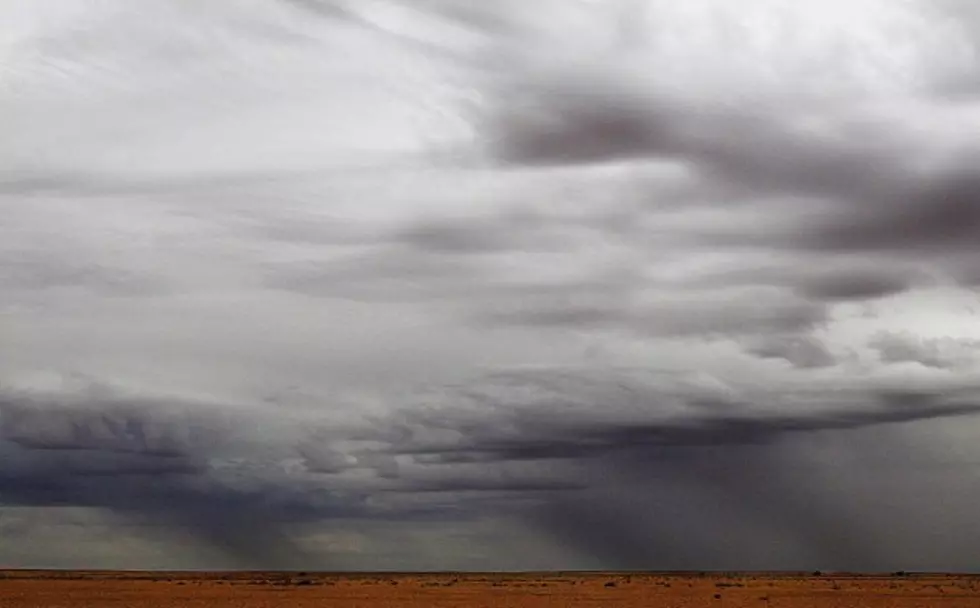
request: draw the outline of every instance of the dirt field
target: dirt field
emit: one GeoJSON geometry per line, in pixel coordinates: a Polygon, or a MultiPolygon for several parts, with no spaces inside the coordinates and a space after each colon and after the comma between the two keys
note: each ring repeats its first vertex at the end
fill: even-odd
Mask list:
{"type": "Polygon", "coordinates": [[[607,607],[611,606],[668,608],[725,607],[789,608],[794,607],[913,608],[949,607],[980,608],[980,576],[920,575],[867,576],[807,574],[674,574],[598,573],[497,574],[327,574],[305,573],[148,573],[0,571],[0,608],[75,608],[87,606],[149,608],[180,607],[258,607],[287,606],[300,608],[318,606],[403,607],[607,607]]]}

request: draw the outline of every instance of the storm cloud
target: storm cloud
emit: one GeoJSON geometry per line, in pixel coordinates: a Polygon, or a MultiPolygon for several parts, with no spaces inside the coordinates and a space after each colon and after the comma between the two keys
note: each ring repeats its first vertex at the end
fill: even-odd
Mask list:
{"type": "Polygon", "coordinates": [[[141,4],[61,0],[0,10],[0,531],[18,543],[0,543],[0,561],[17,566],[470,569],[563,568],[961,570],[974,568],[978,413],[976,290],[980,277],[980,89],[977,81],[980,16],[969,2],[857,0],[809,6],[787,0],[492,3],[486,6],[455,0],[242,0],[206,6],[171,0],[141,4]]]}

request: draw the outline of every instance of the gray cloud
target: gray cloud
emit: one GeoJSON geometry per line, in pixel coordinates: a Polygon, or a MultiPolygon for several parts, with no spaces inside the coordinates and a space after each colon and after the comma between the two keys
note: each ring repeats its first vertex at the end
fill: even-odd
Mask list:
{"type": "Polygon", "coordinates": [[[942,369],[953,369],[973,366],[977,361],[977,354],[980,344],[978,340],[948,337],[940,338],[920,338],[909,332],[881,332],[872,337],[868,345],[877,351],[882,361],[888,363],[917,363],[926,367],[942,369]]]}
{"type": "Polygon", "coordinates": [[[837,363],[837,359],[821,341],[811,336],[792,336],[784,338],[775,337],[762,340],[750,345],[746,348],[747,352],[765,359],[781,359],[798,368],[818,368],[832,366],[837,363]]]}
{"type": "Polygon", "coordinates": [[[286,486],[283,479],[246,479],[244,484],[234,479],[236,455],[247,445],[223,411],[213,405],[131,395],[96,385],[79,394],[54,394],[6,393],[0,401],[0,453],[4,454],[0,475],[0,503],[45,506],[83,506],[105,508],[131,519],[162,523],[211,545],[238,566],[276,565],[297,566],[314,559],[291,540],[283,523],[360,512],[353,502],[346,504],[324,495],[318,500],[315,490],[286,486]]]}
{"type": "MultiPolygon", "coordinates": [[[[137,10],[121,2],[66,1],[47,8],[0,8],[0,49],[8,59],[0,108],[4,130],[0,157],[0,505],[49,506],[51,519],[99,509],[125,526],[162,526],[166,534],[195,537],[229,565],[253,567],[411,567],[424,545],[488,547],[479,568],[505,568],[517,561],[552,567],[914,569],[971,567],[976,467],[975,299],[978,210],[976,91],[977,11],[967,2],[859,0],[831,8],[786,2],[497,3],[307,0],[200,6],[166,0],[137,10]],[[338,527],[358,531],[344,556],[314,546],[338,527]],[[446,520],[426,541],[412,540],[413,526],[446,520]]],[[[48,554],[37,525],[15,533],[48,554]]]]}
{"type": "Polygon", "coordinates": [[[909,290],[913,285],[914,277],[909,273],[889,272],[890,269],[874,270],[866,270],[860,269],[846,270],[809,277],[803,280],[799,290],[804,296],[825,300],[854,300],[865,301],[875,298],[897,294],[909,290]]]}
{"type": "MultiPolygon", "coordinates": [[[[508,460],[528,460],[581,458],[641,447],[670,448],[771,443],[787,435],[846,430],[958,416],[970,416],[980,413],[977,403],[942,392],[917,392],[872,389],[844,391],[819,403],[820,409],[784,414],[796,404],[780,402],[780,393],[757,389],[739,394],[704,392],[668,376],[660,379],[635,379],[610,371],[610,377],[584,385],[558,370],[557,375],[515,372],[490,381],[480,394],[469,391],[459,396],[491,411],[471,417],[463,413],[453,415],[454,408],[408,414],[407,424],[451,430],[444,440],[429,441],[417,436],[405,439],[404,453],[433,454],[453,460],[463,456],[508,460]],[[726,404],[728,409],[703,410],[699,407],[707,398],[726,404]],[[606,412],[588,411],[597,401],[605,404],[606,412]],[[507,402],[509,394],[523,395],[523,403],[507,402]],[[574,394],[576,387],[585,394],[574,394]],[[506,409],[496,412],[502,403],[506,409]]],[[[806,394],[788,394],[789,399],[798,400],[806,394]]]]}
{"type": "Polygon", "coordinates": [[[770,299],[764,308],[757,307],[755,298],[738,297],[722,292],[716,294],[714,301],[680,298],[636,306],[608,305],[601,307],[568,305],[561,301],[553,303],[546,300],[537,306],[532,303],[519,302],[512,306],[518,310],[488,313],[492,321],[542,326],[586,327],[594,325],[658,336],[694,335],[705,336],[727,336],[745,334],[762,334],[810,330],[824,321],[824,310],[819,305],[775,297],[770,299]]]}
{"type": "MultiPolygon", "coordinates": [[[[397,419],[412,430],[391,446],[398,453],[443,466],[485,467],[511,463],[550,463],[553,479],[587,483],[578,492],[553,494],[522,514],[576,551],[584,552],[612,568],[731,568],[816,567],[837,564],[845,568],[866,569],[901,563],[908,555],[896,558],[879,546],[892,525],[911,526],[886,516],[884,526],[868,526],[865,518],[876,516],[865,505],[871,496],[831,481],[846,455],[856,453],[858,470],[868,467],[868,457],[845,445],[869,435],[894,448],[895,437],[931,420],[970,418],[980,414],[975,389],[875,387],[812,393],[732,386],[725,392],[692,379],[608,371],[599,377],[579,370],[541,370],[505,373],[441,398],[447,405],[404,414],[397,419]],[[706,411],[699,406],[710,394],[728,404],[706,411]],[[818,449],[829,442],[836,447],[828,453],[818,449]]],[[[956,553],[946,563],[966,564],[967,553],[956,553]]],[[[890,498],[877,496],[875,504],[890,498]]]]}
{"type": "MultiPolygon", "coordinates": [[[[774,105],[752,110],[673,98],[668,91],[594,64],[572,64],[541,74],[532,72],[516,77],[515,91],[501,93],[500,109],[486,127],[495,157],[506,163],[597,163],[625,158],[672,159],[688,164],[708,182],[723,183],[732,197],[770,200],[776,221],[766,233],[731,235],[726,240],[794,250],[893,252],[903,257],[960,250],[975,241],[976,179],[970,168],[977,149],[952,138],[924,140],[895,120],[876,118],[865,110],[830,104],[822,112],[804,104],[774,105]],[[944,160],[922,169],[914,163],[924,155],[944,160]]],[[[909,279],[899,276],[868,278],[854,277],[804,286],[805,294],[833,299],[861,298],[904,291],[909,279]]],[[[934,103],[936,112],[965,113],[969,105],[949,105],[937,100],[910,104],[910,112],[926,112],[934,103]]]]}

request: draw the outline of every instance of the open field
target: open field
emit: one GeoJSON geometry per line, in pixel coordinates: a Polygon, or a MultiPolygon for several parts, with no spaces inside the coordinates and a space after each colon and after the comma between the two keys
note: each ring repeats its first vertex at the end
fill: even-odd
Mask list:
{"type": "Polygon", "coordinates": [[[788,574],[595,573],[384,574],[283,573],[277,572],[196,573],[0,571],[0,608],[111,606],[140,608],[191,607],[293,607],[334,606],[384,607],[605,607],[609,606],[683,608],[711,607],[810,608],[875,608],[980,607],[980,576],[920,574],[883,576],[805,573],[788,574]]]}

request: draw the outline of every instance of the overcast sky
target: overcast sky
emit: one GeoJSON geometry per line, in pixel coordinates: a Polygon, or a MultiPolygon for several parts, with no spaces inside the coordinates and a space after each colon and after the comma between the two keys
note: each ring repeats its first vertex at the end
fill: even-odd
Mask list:
{"type": "Polygon", "coordinates": [[[980,5],[970,0],[593,0],[145,0],[0,1],[0,567],[400,569],[755,569],[978,570],[980,468],[980,5]]]}

